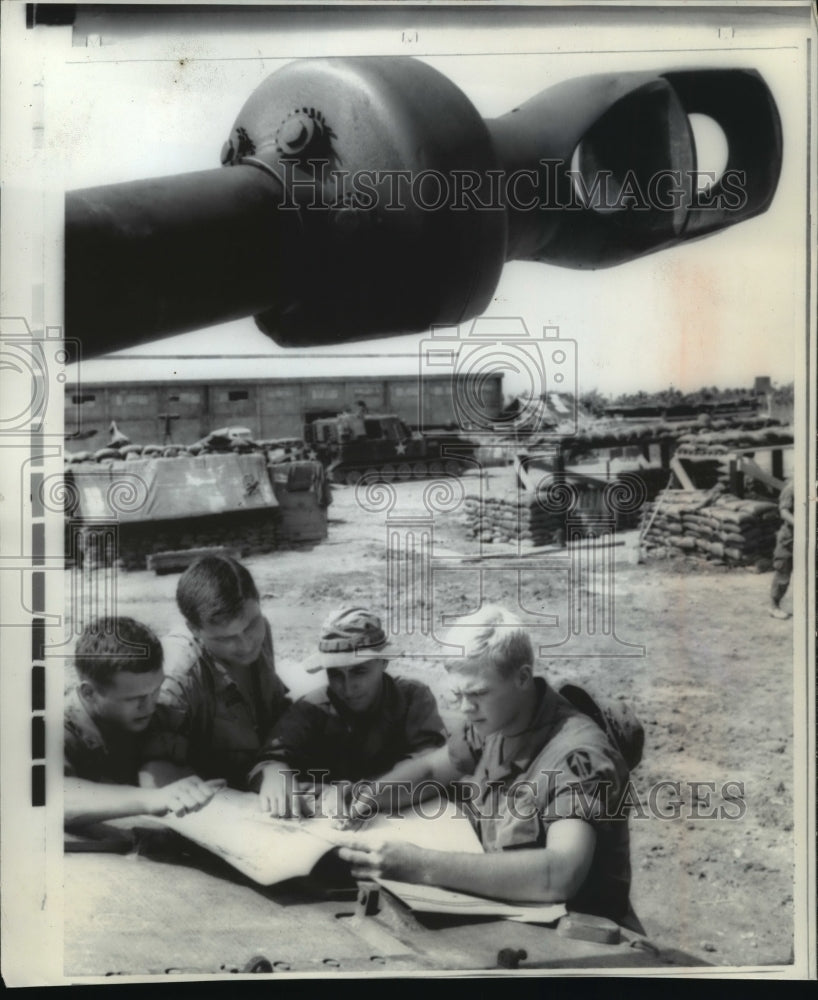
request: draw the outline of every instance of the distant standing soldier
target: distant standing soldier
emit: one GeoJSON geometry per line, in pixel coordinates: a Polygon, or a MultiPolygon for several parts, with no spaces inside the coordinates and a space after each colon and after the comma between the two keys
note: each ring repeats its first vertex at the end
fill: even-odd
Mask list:
{"type": "Polygon", "coordinates": [[[779,495],[779,512],[783,522],[777,534],[773,560],[774,575],[771,587],[771,600],[770,615],[779,619],[786,619],[791,617],[790,613],[779,606],[789,586],[793,564],[794,493],[792,479],[788,479],[779,495]]]}

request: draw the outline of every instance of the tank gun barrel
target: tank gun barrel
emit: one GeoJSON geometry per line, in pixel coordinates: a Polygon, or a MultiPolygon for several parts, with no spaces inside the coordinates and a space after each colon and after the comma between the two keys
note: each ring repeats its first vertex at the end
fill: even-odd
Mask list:
{"type": "Polygon", "coordinates": [[[317,345],[428,330],[434,324],[457,324],[486,310],[507,259],[529,259],[575,268],[609,267],[724,228],[767,210],[777,187],[782,155],[781,126],[774,99],[760,75],[749,69],[591,75],[566,81],[544,91],[504,116],[487,122],[448,77],[412,58],[361,57],[294,61],[264,80],[243,106],[222,150],[222,168],[70,192],[66,195],[66,335],[81,340],[88,356],[251,314],[261,329],[283,345],[317,345]],[[708,190],[698,184],[696,146],[689,115],[698,113],[715,119],[728,141],[728,165],[708,190]]]}

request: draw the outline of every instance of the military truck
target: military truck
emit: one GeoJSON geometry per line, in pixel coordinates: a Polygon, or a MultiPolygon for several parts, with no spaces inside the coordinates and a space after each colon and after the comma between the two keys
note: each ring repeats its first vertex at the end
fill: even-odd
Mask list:
{"type": "Polygon", "coordinates": [[[454,432],[426,435],[411,430],[397,415],[360,412],[354,414],[345,412],[334,417],[316,419],[304,425],[304,439],[313,454],[323,463],[332,482],[354,485],[365,477],[370,481],[394,481],[438,475],[458,475],[465,470],[475,445],[454,432]]]}

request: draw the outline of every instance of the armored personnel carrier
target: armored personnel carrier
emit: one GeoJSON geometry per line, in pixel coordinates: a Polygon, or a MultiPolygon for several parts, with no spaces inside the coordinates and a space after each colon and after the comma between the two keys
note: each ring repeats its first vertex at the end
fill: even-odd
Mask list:
{"type": "Polygon", "coordinates": [[[331,482],[354,485],[365,477],[370,481],[395,481],[441,474],[458,475],[463,471],[474,448],[473,444],[456,434],[425,435],[412,430],[395,414],[359,414],[341,413],[337,417],[318,419],[304,426],[305,441],[325,467],[331,482]]]}

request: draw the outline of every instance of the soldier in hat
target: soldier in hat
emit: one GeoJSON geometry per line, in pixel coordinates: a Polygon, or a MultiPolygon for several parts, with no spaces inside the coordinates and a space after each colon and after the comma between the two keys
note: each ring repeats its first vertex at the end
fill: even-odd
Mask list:
{"type": "Polygon", "coordinates": [[[580,710],[533,672],[534,654],[529,631],[503,608],[487,606],[451,630],[446,643],[460,652],[446,663],[452,692],[452,707],[458,707],[463,720],[446,747],[418,761],[412,781],[448,783],[458,778],[464,804],[486,853],[458,854],[421,848],[411,843],[358,841],[340,850],[356,877],[380,877],[441,886],[509,901],[566,902],[572,909],[609,918],[641,931],[629,903],[630,877],[628,818],[629,767],[640,761],[642,731],[635,719],[620,710],[607,719],[592,698],[580,710]]]}
{"type": "MultiPolygon", "coordinates": [[[[305,784],[329,790],[333,783],[352,783],[367,779],[399,782],[407,765],[428,752],[445,745],[446,736],[434,695],[424,683],[391,676],[386,672],[391,648],[378,617],[366,607],[345,607],[332,612],[322,626],[317,653],[305,664],[308,674],[326,670],[327,683],[307,693],[284,714],[275,727],[251,776],[259,785],[259,808],[275,815],[288,816],[310,811],[307,799],[299,793],[305,784]]],[[[345,802],[328,805],[332,810],[344,807],[345,802]]],[[[344,812],[335,812],[333,818],[344,817],[344,812]]]]}

